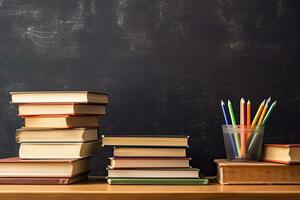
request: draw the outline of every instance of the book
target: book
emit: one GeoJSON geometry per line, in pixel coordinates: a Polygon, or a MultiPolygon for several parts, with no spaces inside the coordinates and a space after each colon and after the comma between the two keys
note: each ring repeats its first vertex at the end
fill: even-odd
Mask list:
{"type": "Polygon", "coordinates": [[[264,161],[281,163],[286,164],[300,164],[300,144],[265,144],[264,147],[263,154],[262,158],[264,161]]]}
{"type": "Polygon", "coordinates": [[[186,157],[186,148],[153,148],[149,147],[145,148],[140,147],[114,147],[114,151],[113,152],[115,157],[186,157]]]}
{"type": "Polygon", "coordinates": [[[189,164],[190,158],[131,158],[119,157],[115,157],[113,158],[109,158],[110,160],[110,165],[109,167],[113,169],[118,168],[190,168],[189,164]]]}
{"type": "Polygon", "coordinates": [[[232,162],[225,160],[218,160],[214,160],[217,165],[217,179],[220,184],[300,184],[300,165],[288,165],[275,163],[265,162],[238,162],[236,161],[232,162]]]}
{"type": "Polygon", "coordinates": [[[181,136],[161,135],[146,135],[142,136],[118,135],[102,135],[102,145],[105,146],[156,146],[177,147],[187,147],[188,145],[188,136],[181,136]]]}
{"type": "Polygon", "coordinates": [[[112,185],[204,185],[208,184],[208,179],[204,178],[183,179],[173,179],[175,178],[169,179],[156,179],[152,178],[148,179],[131,179],[133,178],[127,179],[120,179],[116,178],[112,179],[110,178],[106,180],[108,181],[107,182],[112,185]]]}
{"type": "Polygon", "coordinates": [[[94,105],[88,104],[78,104],[70,103],[68,104],[20,104],[18,107],[19,112],[19,116],[26,116],[45,115],[105,115],[105,105],[93,104],[94,105]]]}
{"type": "Polygon", "coordinates": [[[166,168],[158,169],[110,169],[109,166],[107,170],[108,172],[108,178],[199,178],[199,169],[193,168],[176,168],[164,169],[166,168]]]}
{"type": "Polygon", "coordinates": [[[92,92],[84,91],[29,91],[25,92],[10,92],[11,96],[11,99],[12,103],[93,103],[104,104],[108,103],[108,95],[103,93],[92,92]]]}
{"type": "Polygon", "coordinates": [[[30,185],[64,185],[71,184],[88,179],[88,173],[87,173],[73,177],[0,177],[0,184],[6,184],[23,185],[21,184],[30,185]]]}
{"type": "Polygon", "coordinates": [[[77,143],[21,143],[19,151],[19,157],[22,159],[71,159],[83,158],[91,156],[99,151],[100,145],[99,141],[93,141],[95,142],[77,143]]]}
{"type": "Polygon", "coordinates": [[[57,115],[59,116],[43,116],[25,117],[25,127],[40,128],[67,128],[86,127],[98,127],[98,118],[95,116],[61,116],[57,115]]]}
{"type": "Polygon", "coordinates": [[[79,159],[57,160],[22,160],[18,157],[12,157],[8,158],[0,159],[0,177],[53,177],[57,178],[62,177],[72,177],[76,176],[80,174],[86,173],[91,170],[89,165],[90,161],[90,158],[79,159]]]}
{"type": "Polygon", "coordinates": [[[46,128],[40,129],[42,128],[28,128],[24,127],[22,128],[17,130],[16,135],[16,141],[19,143],[28,143],[36,142],[40,143],[47,142],[56,142],[54,143],[63,142],[86,142],[95,141],[99,139],[98,134],[98,129],[92,128],[84,128],[64,129],[46,128]]]}

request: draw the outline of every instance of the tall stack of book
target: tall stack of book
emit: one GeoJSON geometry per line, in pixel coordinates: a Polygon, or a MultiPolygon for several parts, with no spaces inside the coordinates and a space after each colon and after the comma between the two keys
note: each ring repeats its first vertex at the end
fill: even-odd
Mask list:
{"type": "Polygon", "coordinates": [[[256,162],[234,162],[222,159],[214,160],[217,165],[217,180],[222,184],[300,184],[300,144],[265,144],[263,153],[262,157],[262,161],[256,162]]]}
{"type": "Polygon", "coordinates": [[[187,158],[188,136],[159,136],[155,135],[149,136],[104,136],[102,138],[102,146],[114,146],[114,156],[110,158],[110,163],[107,168],[108,174],[108,178],[107,180],[109,184],[169,184],[169,185],[174,184],[178,185],[185,184],[207,184],[208,180],[199,176],[199,169],[195,168],[191,168],[189,162],[191,158],[187,158]]]}
{"type": "Polygon", "coordinates": [[[20,144],[19,157],[0,159],[0,183],[45,184],[67,184],[86,179],[90,168],[89,160],[92,155],[98,152],[100,145],[98,131],[98,117],[105,114],[105,107],[108,102],[108,98],[106,94],[83,91],[41,91],[37,92],[11,92],[12,102],[19,105],[19,116],[25,119],[25,126],[17,130],[16,137],[16,141],[20,144]]]}

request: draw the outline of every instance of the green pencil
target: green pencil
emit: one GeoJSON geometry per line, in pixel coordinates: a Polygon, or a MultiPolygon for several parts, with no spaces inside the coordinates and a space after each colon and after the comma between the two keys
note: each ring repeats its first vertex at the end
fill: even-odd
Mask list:
{"type": "MultiPolygon", "coordinates": [[[[228,100],[228,108],[231,120],[233,126],[236,126],[236,120],[235,118],[232,104],[230,100],[228,100]]],[[[234,137],[236,145],[237,154],[240,155],[240,141],[237,133],[232,134],[234,135],[234,137]]]]}
{"type": "Polygon", "coordinates": [[[270,116],[271,115],[273,111],[276,106],[276,101],[274,101],[268,111],[266,115],[263,120],[262,125],[265,126],[267,121],[269,120],[270,116]]]}
{"type": "Polygon", "coordinates": [[[228,100],[228,107],[229,111],[232,124],[232,125],[236,125],[236,121],[233,109],[232,104],[230,100],[228,100]]]}

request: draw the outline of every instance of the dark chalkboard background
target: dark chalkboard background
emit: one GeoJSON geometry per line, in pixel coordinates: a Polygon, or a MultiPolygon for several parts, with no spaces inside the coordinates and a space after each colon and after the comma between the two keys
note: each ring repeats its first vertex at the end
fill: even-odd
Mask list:
{"type": "MultiPolygon", "coordinates": [[[[101,91],[110,94],[110,102],[107,116],[101,120],[102,125],[101,132],[107,134],[188,134],[191,138],[191,148],[192,166],[201,168],[205,175],[215,174],[213,159],[225,157],[220,125],[223,121],[219,105],[221,98],[226,99],[230,97],[237,109],[239,97],[251,98],[256,108],[263,98],[270,96],[278,100],[278,106],[266,130],[265,142],[300,143],[299,129],[300,113],[300,26],[300,1],[270,0],[229,1],[225,0],[115,0],[78,0],[74,1],[60,0],[0,0],[0,157],[18,155],[18,146],[14,139],[15,129],[20,127],[23,123],[17,116],[17,106],[9,104],[9,91],[40,90],[86,90],[101,91]]],[[[93,174],[103,174],[110,150],[105,149],[93,159],[93,174]]]]}

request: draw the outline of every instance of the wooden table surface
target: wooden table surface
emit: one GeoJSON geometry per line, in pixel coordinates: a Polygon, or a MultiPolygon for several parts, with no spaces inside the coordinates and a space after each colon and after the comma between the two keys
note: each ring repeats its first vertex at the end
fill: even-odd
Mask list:
{"type": "Polygon", "coordinates": [[[253,200],[262,199],[282,199],[286,200],[291,199],[300,200],[300,185],[265,185],[223,186],[214,182],[209,185],[189,186],[154,186],[140,185],[136,186],[124,185],[107,185],[104,179],[92,178],[90,180],[71,185],[0,185],[0,200],[14,200],[18,199],[22,200],[49,199],[55,199],[90,200],[95,199],[108,200],[120,199],[124,200],[131,199],[143,199],[147,200],[162,199],[170,199],[174,200],[181,199],[185,200],[194,199],[200,200],[203,199],[217,199],[221,200],[232,199],[249,199],[253,200]]]}

